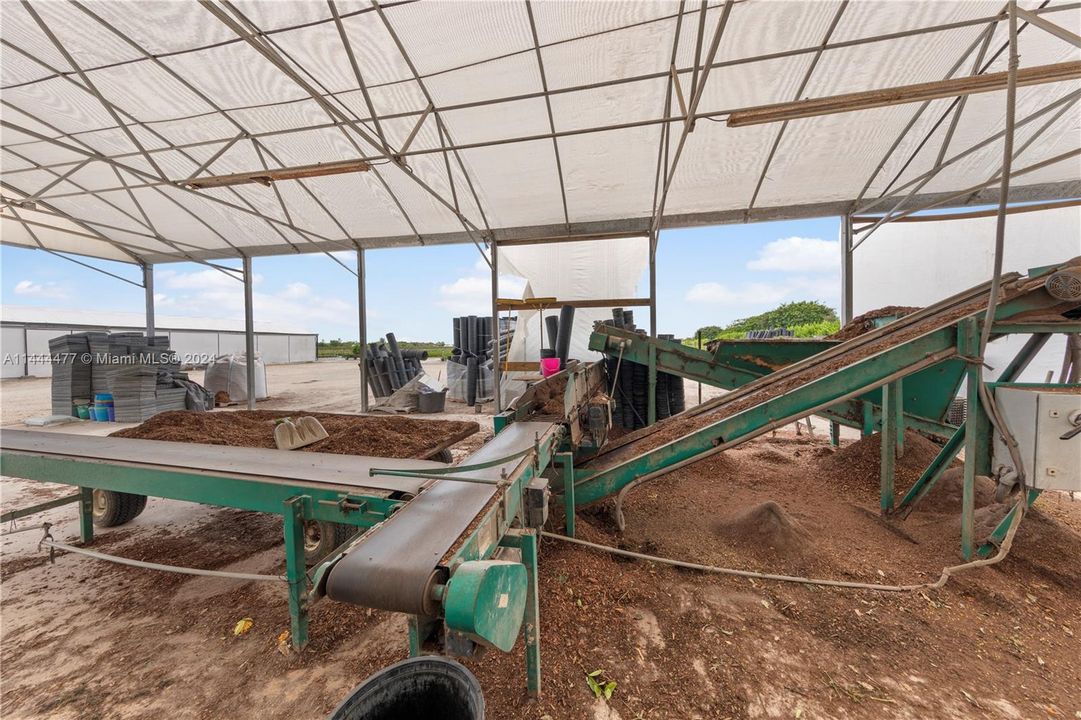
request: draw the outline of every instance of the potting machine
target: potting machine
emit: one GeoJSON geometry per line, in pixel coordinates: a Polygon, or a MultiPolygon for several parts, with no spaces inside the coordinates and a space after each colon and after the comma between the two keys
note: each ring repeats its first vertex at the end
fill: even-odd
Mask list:
{"type": "MultiPolygon", "coordinates": [[[[84,437],[45,432],[7,431],[0,440],[3,475],[77,485],[83,542],[92,541],[92,488],[283,514],[292,638],[298,648],[307,642],[307,605],[321,597],[410,614],[410,653],[434,647],[445,654],[470,655],[488,647],[509,651],[524,626],[528,687],[540,691],[540,623],[537,593],[537,535],[547,518],[549,489],[561,493],[571,536],[576,507],[610,496],[630,484],[734,446],[813,413],[882,434],[882,509],[897,512],[918,501],[963,446],[966,455],[962,547],[971,555],[974,477],[992,472],[993,456],[989,421],[979,401],[979,333],[990,287],[984,284],[841,344],[792,342],[723,346],[710,354],[608,327],[598,327],[591,342],[595,349],[694,380],[734,388],[730,394],[609,442],[611,418],[603,363],[577,363],[537,383],[494,421],[495,437],[456,467],[429,462],[192,445],[131,439],[84,437]],[[893,469],[906,425],[947,439],[940,455],[899,503],[894,504],[893,469]],[[361,531],[305,573],[304,521],[343,523],[361,531]],[[946,421],[945,411],[962,381],[969,399],[968,419],[957,428],[946,421]]],[[[1081,415],[1068,405],[1081,399],[1081,386],[1018,386],[1011,382],[1051,333],[1081,333],[1081,297],[1047,290],[1060,267],[1004,276],[992,334],[1029,333],[1035,336],[990,387],[1001,399],[1012,428],[1041,412],[1033,437],[1017,439],[1032,450],[1024,468],[1004,469],[1002,478],[1026,476],[1027,501],[1078,473],[1058,458],[1081,415]],[[1012,391],[1038,393],[1035,403],[1006,400],[1012,391]]]]}
{"type": "Polygon", "coordinates": [[[965,451],[962,556],[991,553],[1013,519],[1011,513],[978,549],[973,536],[974,476],[991,474],[1001,482],[1000,498],[1017,485],[1025,487],[1029,505],[1045,489],[1081,490],[1080,441],[1066,444],[1081,431],[1081,384],[1019,384],[1014,381],[1054,333],[1081,333],[1081,260],[1004,277],[990,338],[1029,333],[1032,337],[987,388],[1001,403],[1007,426],[1016,429],[1026,467],[1018,469],[997,434],[994,444],[985,404],[980,401],[978,345],[990,284],[981,285],[847,341],[777,339],[721,342],[710,352],[605,325],[596,326],[589,348],[648,366],[651,377],[662,371],[734,391],[622,438],[576,468],[572,490],[579,505],[613,494],[632,482],[737,444],[814,413],[832,422],[883,434],[880,497],[882,513],[907,513],[928,492],[963,447],[965,451]],[[894,498],[895,462],[902,450],[905,426],[945,441],[940,454],[898,503],[894,498]],[[969,416],[958,426],[949,421],[951,405],[963,384],[969,416]],[[675,439],[655,447],[650,437],[673,425],[688,430],[675,439]]]}

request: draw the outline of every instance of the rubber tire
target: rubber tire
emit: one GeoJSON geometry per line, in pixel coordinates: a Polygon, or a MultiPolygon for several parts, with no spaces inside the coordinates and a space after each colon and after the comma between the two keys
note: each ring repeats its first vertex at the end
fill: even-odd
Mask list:
{"type": "Polygon", "coordinates": [[[453,462],[453,454],[449,448],[445,448],[430,458],[430,460],[449,464],[453,462]]]}
{"type": "Polygon", "coordinates": [[[325,558],[333,550],[341,545],[360,529],[348,524],[312,520],[305,523],[305,563],[309,566],[314,565],[325,558]],[[309,530],[318,531],[318,541],[313,537],[309,537],[309,530]]]}
{"type": "Polygon", "coordinates": [[[147,496],[144,495],[103,490],[93,490],[93,525],[100,527],[112,527],[122,525],[132,520],[145,510],[147,503],[147,496]]]}

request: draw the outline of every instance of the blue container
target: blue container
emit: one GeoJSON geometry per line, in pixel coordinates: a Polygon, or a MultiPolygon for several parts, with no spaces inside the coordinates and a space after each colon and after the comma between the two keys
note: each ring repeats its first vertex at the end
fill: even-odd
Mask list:
{"type": "Polygon", "coordinates": [[[94,405],[99,406],[112,407],[114,403],[113,400],[113,395],[109,393],[101,393],[95,394],[94,401],[94,405]]]}
{"type": "Polygon", "coordinates": [[[112,405],[106,406],[107,416],[107,420],[110,422],[115,422],[115,409],[112,405]]]}
{"type": "Polygon", "coordinates": [[[95,407],[94,403],[90,403],[87,405],[88,419],[93,422],[97,420],[95,412],[95,407]]]}
{"type": "Polygon", "coordinates": [[[109,420],[109,409],[104,406],[95,405],[94,412],[95,420],[99,422],[105,422],[109,420]]]}

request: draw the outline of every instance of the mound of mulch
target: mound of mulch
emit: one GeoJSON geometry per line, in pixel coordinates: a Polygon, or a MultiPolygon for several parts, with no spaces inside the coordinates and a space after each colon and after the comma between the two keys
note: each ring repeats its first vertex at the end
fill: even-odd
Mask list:
{"type": "Polygon", "coordinates": [[[171,411],[158,414],[140,425],[112,433],[116,437],[144,439],[239,447],[276,448],[274,437],[275,421],[287,417],[311,416],[317,418],[328,433],[328,437],[297,451],[399,458],[427,458],[480,430],[476,422],[434,420],[399,417],[377,417],[291,411],[256,410],[209,412],[171,411]]]}
{"type": "Polygon", "coordinates": [[[750,507],[717,521],[714,527],[715,533],[733,544],[748,546],[760,551],[767,549],[781,553],[802,552],[810,539],[810,534],[777,503],[773,501],[767,501],[750,507]]]}
{"type": "MultiPolygon", "coordinates": [[[[818,462],[818,472],[825,479],[859,497],[877,497],[879,492],[881,451],[880,434],[876,433],[844,447],[827,456],[821,457],[818,462]]],[[[904,454],[897,458],[895,488],[901,490],[910,487],[937,456],[941,447],[915,431],[906,431],[904,437],[904,454]]]]}
{"type": "MultiPolygon", "coordinates": [[[[916,512],[921,511],[952,514],[961,512],[964,480],[964,467],[953,467],[946,470],[941,477],[915,508],[916,512]]],[[[976,475],[974,489],[975,508],[980,508],[994,504],[995,481],[986,476],[976,475]]]]}
{"type": "Polygon", "coordinates": [[[850,340],[874,329],[876,320],[885,317],[901,317],[923,309],[919,307],[897,306],[888,306],[869,311],[854,318],[840,330],[826,338],[830,340],[850,340]]]}
{"type": "Polygon", "coordinates": [[[753,459],[772,465],[788,465],[793,464],[797,461],[793,457],[773,448],[768,447],[763,449],[754,451],[751,455],[753,459]]]}

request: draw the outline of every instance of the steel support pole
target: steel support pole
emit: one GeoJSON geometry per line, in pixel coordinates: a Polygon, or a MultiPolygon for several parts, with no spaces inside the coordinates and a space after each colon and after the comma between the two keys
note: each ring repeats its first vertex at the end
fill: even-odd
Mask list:
{"type": "Polygon", "coordinates": [[[358,343],[359,347],[358,360],[360,375],[360,408],[362,413],[368,412],[369,408],[368,385],[368,374],[366,354],[367,350],[366,317],[366,284],[365,253],[364,248],[356,244],[358,308],[358,343]]]}
{"type": "Polygon", "coordinates": [[[493,345],[492,357],[493,361],[492,372],[493,392],[495,400],[495,413],[500,413],[503,409],[500,389],[501,367],[500,336],[498,301],[499,279],[498,244],[493,235],[490,246],[491,262],[491,302],[492,322],[491,329],[493,345]]]}
{"type": "Polygon", "coordinates": [[[254,410],[256,401],[255,394],[255,345],[253,311],[253,289],[252,260],[251,256],[244,256],[243,262],[244,306],[246,369],[247,410],[254,410]]]}
{"type": "Polygon", "coordinates": [[[842,326],[853,319],[853,249],[852,245],[853,237],[853,227],[851,214],[844,214],[841,219],[841,235],[840,239],[841,257],[841,279],[842,285],[841,308],[841,318],[842,326]]]}
{"type": "Polygon", "coordinates": [[[153,265],[145,262],[142,267],[143,273],[143,285],[145,296],[145,312],[146,334],[146,338],[152,338],[155,333],[155,318],[154,295],[153,270],[153,265]]]}
{"type": "MultiPolygon", "coordinates": [[[[658,324],[657,319],[656,296],[656,252],[659,239],[659,230],[655,230],[650,236],[649,259],[649,284],[650,320],[650,337],[654,339],[657,337],[658,324]]],[[[655,345],[651,343],[649,351],[648,376],[647,425],[653,425],[656,421],[656,395],[657,373],[655,345]]]]}
{"type": "Polygon", "coordinates": [[[650,319],[650,337],[655,339],[657,336],[657,329],[658,325],[657,321],[656,288],[656,252],[659,242],[659,231],[648,239],[649,245],[648,251],[649,269],[649,297],[650,319]]]}

